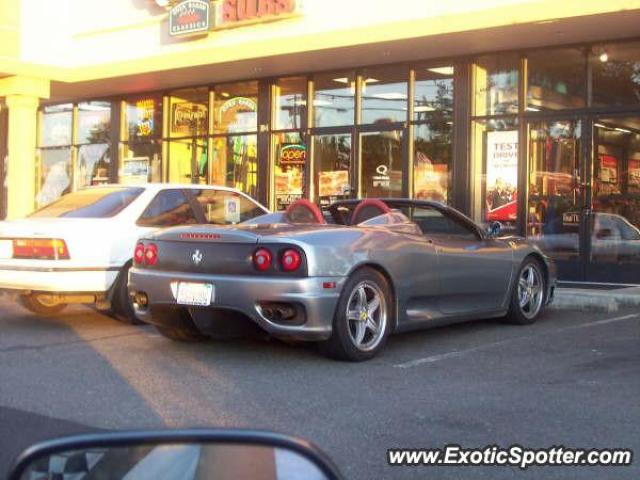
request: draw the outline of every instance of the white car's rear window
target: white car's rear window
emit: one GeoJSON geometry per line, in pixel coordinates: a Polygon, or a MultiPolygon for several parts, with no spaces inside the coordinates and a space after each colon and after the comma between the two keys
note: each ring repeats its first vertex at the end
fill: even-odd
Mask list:
{"type": "Polygon", "coordinates": [[[117,215],[136,199],[144,190],[143,188],[129,187],[103,187],[101,188],[92,188],[68,194],[49,205],[33,213],[29,217],[52,218],[64,217],[69,218],[108,218],[117,215]]]}

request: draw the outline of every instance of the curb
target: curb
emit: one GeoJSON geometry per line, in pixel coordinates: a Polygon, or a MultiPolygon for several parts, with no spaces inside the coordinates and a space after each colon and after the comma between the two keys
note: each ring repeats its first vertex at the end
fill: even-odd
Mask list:
{"type": "Polygon", "coordinates": [[[555,297],[552,303],[548,308],[559,310],[583,310],[609,312],[615,312],[624,308],[640,308],[640,288],[635,287],[610,290],[582,289],[566,288],[558,288],[555,293],[555,297]]]}

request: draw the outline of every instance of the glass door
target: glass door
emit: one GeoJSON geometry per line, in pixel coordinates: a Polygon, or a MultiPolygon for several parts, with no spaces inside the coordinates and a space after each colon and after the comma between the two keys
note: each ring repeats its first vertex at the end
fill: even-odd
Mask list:
{"type": "Polygon", "coordinates": [[[592,207],[587,226],[588,261],[586,267],[586,280],[593,282],[640,284],[640,116],[623,117],[598,118],[593,121],[593,172],[592,207]]]}
{"type": "Polygon", "coordinates": [[[318,172],[316,190],[320,205],[328,205],[338,200],[355,197],[357,190],[354,180],[352,133],[328,133],[315,135],[313,139],[314,153],[317,171],[318,172]]]}
{"type": "Polygon", "coordinates": [[[586,191],[583,180],[585,170],[582,152],[582,121],[574,119],[534,121],[528,124],[528,179],[527,236],[558,263],[560,279],[578,281],[584,278],[584,246],[581,240],[586,220],[586,191]]]}
{"type": "Polygon", "coordinates": [[[364,132],[360,134],[360,146],[361,158],[360,173],[361,197],[401,197],[403,193],[403,174],[402,170],[403,130],[389,130],[385,131],[364,132]]]}

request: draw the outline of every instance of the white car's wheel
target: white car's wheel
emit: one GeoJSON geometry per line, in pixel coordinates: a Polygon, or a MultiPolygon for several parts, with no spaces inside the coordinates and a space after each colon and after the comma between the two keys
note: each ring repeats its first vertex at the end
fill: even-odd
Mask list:
{"type": "Polygon", "coordinates": [[[19,297],[19,301],[22,306],[34,314],[45,316],[51,316],[60,314],[68,305],[65,303],[60,303],[53,300],[46,296],[35,294],[31,294],[29,295],[22,295],[19,297]]]}
{"type": "Polygon", "coordinates": [[[115,284],[111,303],[112,305],[111,312],[117,319],[133,325],[140,325],[144,323],[135,316],[132,300],[128,292],[128,273],[131,266],[128,263],[121,271],[115,284]]]}

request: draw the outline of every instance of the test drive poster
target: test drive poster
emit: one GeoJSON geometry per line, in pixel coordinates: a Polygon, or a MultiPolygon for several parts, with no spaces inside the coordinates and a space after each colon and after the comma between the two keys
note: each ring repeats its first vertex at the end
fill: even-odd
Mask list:
{"type": "Polygon", "coordinates": [[[516,220],[517,209],[518,145],[518,130],[487,132],[487,156],[486,185],[487,221],[499,221],[510,222],[516,220]]]}

